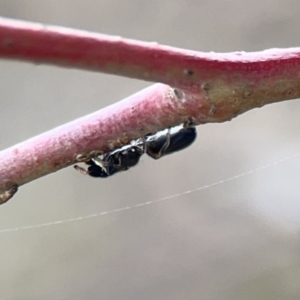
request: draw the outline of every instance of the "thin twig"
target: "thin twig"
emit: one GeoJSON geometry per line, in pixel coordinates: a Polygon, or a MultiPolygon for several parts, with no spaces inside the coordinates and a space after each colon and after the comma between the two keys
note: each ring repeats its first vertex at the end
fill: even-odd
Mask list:
{"type": "Polygon", "coordinates": [[[0,152],[0,202],[6,202],[17,190],[18,186],[55,171],[100,152],[111,150],[145,134],[179,124],[191,116],[196,124],[212,122],[224,122],[250,109],[271,103],[300,97],[300,48],[286,49],[276,49],[253,53],[238,52],[225,54],[204,53],[158,45],[157,43],[147,43],[77,30],[0,18],[0,58],[10,59],[97,71],[168,84],[157,84],[114,105],[88,116],[67,124],[0,152]]]}

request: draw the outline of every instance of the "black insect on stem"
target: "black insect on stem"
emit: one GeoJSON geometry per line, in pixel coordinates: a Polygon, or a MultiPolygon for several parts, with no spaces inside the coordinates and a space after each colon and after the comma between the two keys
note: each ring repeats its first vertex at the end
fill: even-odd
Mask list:
{"type": "Polygon", "coordinates": [[[191,145],[195,140],[197,136],[196,128],[189,122],[184,123],[184,124],[164,130],[152,135],[146,136],[146,151],[149,156],[155,159],[158,159],[163,156],[182,150],[187,147],[191,145]]]}
{"type": "Polygon", "coordinates": [[[143,142],[141,146],[135,143],[131,145],[126,145],[120,148],[105,154],[101,158],[99,156],[92,158],[85,163],[89,166],[87,170],[76,165],[73,167],[77,170],[84,174],[89,175],[93,177],[98,177],[105,178],[110,176],[118,172],[127,170],[131,167],[135,166],[139,162],[140,158],[145,152],[145,145],[144,147],[145,142],[143,142]]]}
{"type": "Polygon", "coordinates": [[[185,122],[184,124],[164,130],[137,140],[130,145],[126,145],[118,149],[104,154],[105,155],[94,157],[85,163],[89,166],[87,170],[76,165],[73,167],[77,170],[84,174],[94,177],[106,178],[120,171],[125,171],[134,166],[137,165],[142,155],[146,152],[151,158],[158,159],[163,156],[174,153],[187,147],[195,141],[197,134],[196,129],[191,122],[185,122]]]}

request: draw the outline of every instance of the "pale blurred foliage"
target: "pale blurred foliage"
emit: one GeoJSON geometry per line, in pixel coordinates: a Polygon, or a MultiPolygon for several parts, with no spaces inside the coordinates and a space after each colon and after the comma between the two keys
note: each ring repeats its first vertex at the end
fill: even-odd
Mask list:
{"type": "MultiPolygon", "coordinates": [[[[179,299],[220,299],[224,300],[257,299],[300,299],[300,252],[299,242],[300,220],[299,183],[300,157],[244,177],[162,202],[96,218],[70,223],[8,233],[0,235],[0,299],[45,299],[179,299]]],[[[299,119],[300,103],[296,100],[255,109],[225,124],[211,124],[198,127],[198,141],[189,149],[157,161],[144,157],[138,167],[106,180],[94,180],[77,173],[70,168],[35,181],[21,188],[15,198],[0,208],[0,230],[82,216],[120,208],[192,190],[265,165],[300,152],[299,119]]],[[[268,48],[300,46],[299,16],[300,2],[295,0],[211,1],[184,0],[179,1],[95,0],[78,1],[0,0],[0,13],[4,16],[72,27],[160,43],[194,50],[223,52],[240,50],[255,51],[268,48]]],[[[101,74],[7,61],[1,61],[1,145],[2,149],[117,101],[149,85],[145,82],[101,74]]]]}

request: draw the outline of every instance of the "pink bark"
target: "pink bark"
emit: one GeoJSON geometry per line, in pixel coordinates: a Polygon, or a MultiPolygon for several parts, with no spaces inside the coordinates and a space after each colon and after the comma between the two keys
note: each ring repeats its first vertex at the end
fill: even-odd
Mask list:
{"type": "Polygon", "coordinates": [[[81,155],[81,159],[93,155],[92,151],[107,151],[127,143],[134,138],[181,123],[189,117],[193,118],[195,123],[220,122],[228,120],[250,109],[274,102],[298,98],[300,94],[300,48],[276,50],[276,49],[254,53],[235,52],[226,54],[204,53],[163,46],[153,43],[141,42],[82,31],[27,22],[16,21],[0,18],[0,58],[13,59],[97,71],[168,84],[177,89],[161,84],[155,85],[114,105],[93,114],[57,128],[4,151],[0,152],[0,203],[8,200],[16,191],[17,187],[30,181],[75,163],[81,155]]]}
{"type": "MultiPolygon", "coordinates": [[[[64,125],[0,152],[0,189],[2,196],[0,194],[0,203],[5,202],[13,195],[11,189],[16,193],[16,188],[28,182],[78,162],[86,160],[91,156],[108,151],[129,143],[134,139],[167,127],[171,124],[181,124],[190,117],[195,116],[194,120],[197,124],[202,120],[200,112],[202,108],[198,98],[187,100],[188,96],[163,84],[156,84],[122,101],[89,115],[64,125]],[[194,107],[199,108],[197,113],[194,107]]],[[[202,101],[204,106],[206,102],[202,101]]]]}

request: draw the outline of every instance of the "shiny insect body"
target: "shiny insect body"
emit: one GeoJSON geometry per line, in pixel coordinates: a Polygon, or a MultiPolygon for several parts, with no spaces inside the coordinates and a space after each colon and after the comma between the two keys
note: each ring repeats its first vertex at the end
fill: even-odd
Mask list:
{"type": "Polygon", "coordinates": [[[195,140],[197,136],[196,128],[190,124],[184,123],[186,124],[181,125],[162,131],[158,132],[155,134],[146,136],[145,141],[146,139],[146,151],[149,156],[155,159],[158,159],[163,156],[182,150],[187,147],[191,145],[195,140]]]}
{"type": "Polygon", "coordinates": [[[164,130],[137,140],[130,145],[126,145],[120,148],[100,156],[94,157],[85,163],[90,166],[86,170],[76,165],[75,169],[85,174],[95,177],[105,178],[111,176],[116,173],[121,171],[125,171],[134,166],[137,165],[142,155],[146,152],[151,158],[158,159],[161,157],[181,150],[187,147],[193,143],[197,136],[196,128],[191,124],[186,122],[184,124],[164,130]]]}
{"type": "Polygon", "coordinates": [[[110,176],[116,173],[121,171],[125,171],[139,163],[140,158],[144,153],[144,148],[137,145],[125,145],[123,147],[107,153],[102,156],[103,157],[99,156],[92,158],[85,163],[89,166],[87,170],[76,165],[74,166],[76,170],[80,171],[81,173],[89,175],[93,177],[98,177],[105,178],[110,176]]]}

